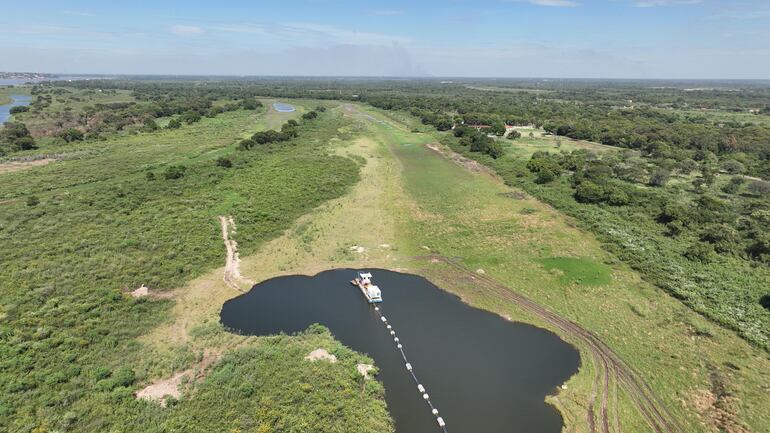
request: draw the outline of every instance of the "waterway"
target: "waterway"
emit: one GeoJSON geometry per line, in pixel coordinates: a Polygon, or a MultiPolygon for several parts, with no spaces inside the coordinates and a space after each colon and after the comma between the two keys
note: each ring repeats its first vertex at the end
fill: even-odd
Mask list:
{"type": "MultiPolygon", "coordinates": [[[[507,321],[497,315],[464,304],[460,299],[419,276],[377,269],[372,273],[383,294],[382,311],[396,332],[415,371],[447,425],[449,433],[561,433],[563,422],[559,411],[544,402],[544,398],[577,372],[580,362],[578,351],[549,331],[526,324],[507,321]]],[[[243,334],[260,335],[301,332],[314,323],[324,324],[345,345],[372,357],[380,370],[378,378],[385,385],[388,410],[395,420],[397,433],[419,433],[440,432],[439,428],[408,373],[391,337],[371,306],[365,302],[359,290],[349,283],[356,273],[353,269],[336,269],[309,276],[290,276],[274,278],[256,285],[247,293],[225,303],[221,312],[221,322],[227,327],[243,334]]]]}

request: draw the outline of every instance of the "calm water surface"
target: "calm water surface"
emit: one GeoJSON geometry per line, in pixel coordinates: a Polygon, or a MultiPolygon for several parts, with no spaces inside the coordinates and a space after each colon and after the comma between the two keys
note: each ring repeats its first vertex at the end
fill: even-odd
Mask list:
{"type": "Polygon", "coordinates": [[[295,108],[291,105],[284,103],[277,102],[272,104],[274,109],[279,112],[294,112],[295,108]]]}
{"type": "Polygon", "coordinates": [[[31,102],[31,97],[23,95],[12,95],[11,97],[13,101],[9,104],[4,105],[0,105],[0,125],[4,124],[4,123],[10,119],[10,109],[15,106],[28,106],[31,102]]]}
{"type": "MultiPolygon", "coordinates": [[[[408,358],[446,423],[449,433],[560,433],[563,421],[558,411],[544,402],[544,398],[577,371],[580,361],[575,349],[548,331],[525,324],[509,322],[494,314],[467,306],[455,296],[440,289],[421,277],[384,270],[372,270],[375,283],[382,289],[384,302],[380,306],[402,342],[408,358]]],[[[397,433],[414,433],[439,432],[438,427],[407,371],[393,341],[373,310],[349,281],[355,276],[355,270],[339,269],[324,272],[312,277],[302,276],[279,277],[256,285],[251,291],[225,303],[221,312],[221,321],[225,326],[246,334],[265,335],[303,331],[314,322],[324,324],[345,345],[372,357],[380,369],[379,379],[384,383],[388,408],[396,423],[397,433]]]]}

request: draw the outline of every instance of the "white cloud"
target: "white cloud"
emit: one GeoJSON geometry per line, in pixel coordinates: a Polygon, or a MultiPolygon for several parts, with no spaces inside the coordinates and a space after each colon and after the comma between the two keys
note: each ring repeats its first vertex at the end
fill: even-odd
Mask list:
{"type": "Polygon", "coordinates": [[[195,26],[181,25],[175,25],[170,28],[171,32],[177,35],[182,36],[191,36],[203,34],[205,32],[203,28],[195,26]]]}
{"type": "Polygon", "coordinates": [[[644,8],[662,6],[681,5],[692,5],[702,3],[702,0],[643,0],[635,2],[635,6],[644,8]]]}

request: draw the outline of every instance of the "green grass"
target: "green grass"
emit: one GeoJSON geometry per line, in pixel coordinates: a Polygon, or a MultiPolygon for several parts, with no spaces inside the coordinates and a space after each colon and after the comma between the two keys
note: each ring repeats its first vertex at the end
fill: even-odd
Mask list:
{"type": "Polygon", "coordinates": [[[56,149],[65,159],[43,167],[1,175],[0,198],[0,256],[4,257],[0,275],[0,329],[0,431],[50,430],[93,431],[89,423],[98,418],[106,427],[138,419],[136,431],[145,431],[139,418],[147,406],[134,403],[132,392],[147,376],[154,377],[167,361],[152,360],[135,339],[163,321],[168,311],[168,301],[131,300],[121,292],[144,284],[160,290],[182,287],[189,280],[223,264],[224,252],[217,215],[232,215],[238,224],[238,240],[244,256],[288,228],[296,218],[327,200],[344,194],[358,178],[358,166],[346,158],[328,155],[324,148],[348,122],[331,112],[301,126],[299,138],[281,145],[238,153],[234,145],[245,132],[256,132],[275,120],[258,113],[236,111],[171,131],[118,137],[104,142],[85,142],[56,149]],[[168,165],[183,165],[188,168],[182,178],[170,180],[162,176],[168,165]],[[234,168],[226,169],[214,164],[218,156],[232,157],[234,168]],[[104,376],[124,378],[102,386],[97,379],[104,376]],[[27,197],[38,197],[38,205],[28,206],[27,197]],[[137,372],[137,377],[127,376],[126,367],[137,372]]]}
{"type": "Polygon", "coordinates": [[[557,270],[561,272],[559,279],[564,284],[591,285],[602,285],[609,284],[611,280],[611,268],[604,264],[596,262],[590,259],[583,258],[561,257],[553,257],[540,260],[540,263],[548,270],[557,270]]]}
{"type": "Polygon", "coordinates": [[[223,357],[202,383],[196,386],[193,397],[170,401],[166,409],[160,408],[157,404],[133,400],[130,394],[117,405],[109,403],[117,400],[114,395],[93,405],[97,409],[90,413],[86,421],[86,431],[112,431],[153,433],[170,432],[232,432],[237,431],[261,433],[278,432],[300,432],[339,433],[345,432],[382,433],[393,432],[393,426],[386,409],[384,388],[378,381],[369,379],[365,383],[355,367],[359,363],[374,364],[370,358],[352,351],[336,341],[327,328],[313,324],[308,330],[295,336],[281,335],[261,338],[253,345],[232,350],[223,357]],[[319,361],[312,362],[304,359],[309,353],[322,347],[337,358],[337,362],[319,361]]]}
{"type": "MultiPolygon", "coordinates": [[[[575,228],[577,222],[530,197],[519,199],[502,194],[510,190],[494,179],[471,173],[437,155],[419,144],[440,140],[440,134],[409,134],[412,124],[400,129],[371,124],[372,135],[389,146],[402,167],[402,178],[406,194],[415,206],[409,210],[410,217],[401,217],[401,251],[406,254],[425,255],[425,246],[446,256],[458,257],[467,268],[479,270],[594,333],[611,347],[647,382],[688,432],[710,431],[714,423],[709,406],[703,414],[696,410],[698,395],[724,389],[732,397],[719,402],[734,422],[757,431],[768,431],[770,398],[763,388],[770,378],[770,362],[763,350],[750,345],[734,333],[709,321],[663,291],[641,280],[639,275],[602,248],[602,244],[587,231],[575,228]],[[574,274],[582,270],[588,268],[587,278],[596,277],[602,284],[574,284],[574,274]],[[549,271],[543,267],[544,261],[565,268],[560,271],[549,271]],[[554,257],[568,257],[577,259],[552,261],[554,257]]],[[[421,263],[414,265],[443,287],[458,293],[466,302],[516,319],[535,323],[559,332],[504,300],[481,293],[472,284],[458,278],[439,265],[431,267],[421,263]]],[[[572,419],[577,431],[585,431],[585,407],[591,387],[593,360],[585,351],[581,372],[570,381],[568,390],[560,392],[559,401],[567,420],[572,419]]],[[[618,410],[623,431],[650,431],[627,395],[621,392],[618,409],[610,402],[610,411],[618,410]]],[[[370,110],[385,118],[390,113],[370,110]]]]}

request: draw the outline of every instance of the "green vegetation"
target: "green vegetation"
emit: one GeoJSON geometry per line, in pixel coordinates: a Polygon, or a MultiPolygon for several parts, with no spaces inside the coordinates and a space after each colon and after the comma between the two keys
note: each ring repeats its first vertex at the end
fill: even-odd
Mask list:
{"type": "Polygon", "coordinates": [[[34,104],[0,131],[0,148],[13,164],[45,158],[49,165],[0,173],[0,287],[0,431],[52,431],[391,431],[379,383],[362,381],[352,366],[369,360],[338,345],[323,328],[314,327],[299,336],[241,339],[212,324],[178,317],[179,309],[199,309],[213,298],[168,301],[156,294],[202,280],[195,288],[207,293],[223,284],[221,272],[206,280],[207,272],[222,266],[224,253],[218,216],[233,216],[241,258],[266,251],[251,268],[289,273],[298,257],[311,257],[307,271],[384,256],[383,265],[418,270],[474,305],[551,329],[581,348],[582,370],[551,401],[564,413],[569,431],[586,432],[586,409],[601,417],[594,385],[606,374],[619,396],[608,403],[623,431],[645,431],[648,426],[617,373],[606,372],[590,350],[548,321],[534,316],[504,296],[478,289],[483,274],[592,332],[638,372],[686,431],[764,431],[767,425],[770,318],[770,217],[770,161],[766,87],[749,86],[739,91],[692,91],[675,88],[648,89],[644,84],[569,84],[562,89],[528,81],[443,84],[432,81],[341,80],[319,87],[315,80],[208,81],[94,80],[14,89],[34,94],[34,104]],[[198,364],[212,347],[224,354],[203,379],[165,409],[132,396],[151,381],[198,364]],[[144,339],[170,322],[182,321],[183,338],[158,349],[144,339]],[[312,242],[336,232],[370,241],[368,256],[353,254],[341,236],[318,251],[312,242]],[[412,259],[429,251],[458,259],[472,274],[459,276],[443,263],[412,259]],[[266,111],[267,97],[294,97],[295,114],[266,111]],[[337,364],[309,363],[303,355],[322,346],[341,359],[337,364]],[[422,146],[439,142],[493,169],[508,187],[474,161],[422,146]],[[124,293],[145,283],[156,296],[134,299],[124,293]],[[318,99],[360,100],[383,110],[333,102],[320,103],[318,99]],[[356,198],[340,198],[360,179],[356,198]],[[314,225],[316,212],[330,219],[314,225]],[[745,341],[712,321],[738,331],[745,341]]]}
{"type": "MultiPolygon", "coordinates": [[[[278,235],[299,216],[323,202],[344,193],[358,178],[358,166],[345,158],[325,154],[323,144],[335,137],[346,121],[337,114],[325,114],[322,122],[301,123],[296,127],[303,139],[288,142],[292,145],[265,151],[235,152],[235,143],[244,131],[258,129],[261,121],[250,111],[235,111],[174,130],[124,136],[105,141],[75,141],[56,150],[80,156],[30,171],[6,173],[0,186],[0,246],[4,264],[1,271],[0,357],[4,373],[0,377],[0,424],[3,430],[16,431],[28,429],[82,431],[96,431],[137,419],[148,403],[134,403],[133,390],[160,367],[145,356],[134,339],[160,323],[167,314],[168,302],[129,298],[121,292],[144,284],[159,291],[181,287],[186,281],[222,264],[223,249],[217,215],[232,215],[238,222],[238,238],[244,255],[254,251],[265,241],[278,235]],[[221,156],[230,159],[232,168],[224,170],[215,163],[221,156]]],[[[149,431],[137,423],[134,431],[149,431]]]]}
{"type": "Polygon", "coordinates": [[[546,269],[551,270],[556,269],[561,272],[560,279],[563,284],[594,285],[599,286],[609,284],[611,280],[611,268],[604,264],[596,262],[590,259],[583,258],[561,257],[554,257],[540,260],[540,262],[546,269]]]}
{"type": "MultiPolygon", "coordinates": [[[[373,364],[372,360],[352,351],[333,339],[328,329],[314,324],[305,332],[295,337],[279,336],[262,338],[256,347],[236,349],[225,355],[216,368],[196,390],[194,398],[173,401],[165,414],[156,408],[137,425],[133,419],[127,419],[109,428],[122,431],[169,432],[183,431],[188,432],[239,431],[262,432],[298,432],[341,433],[345,432],[380,433],[393,431],[393,426],[387,413],[384,398],[385,390],[378,381],[362,379],[356,368],[358,363],[373,364]],[[323,348],[336,357],[338,362],[304,360],[305,356],[318,348],[323,348]]],[[[144,404],[134,403],[138,406],[148,406],[144,404]]]]}

